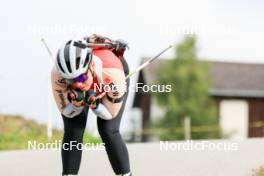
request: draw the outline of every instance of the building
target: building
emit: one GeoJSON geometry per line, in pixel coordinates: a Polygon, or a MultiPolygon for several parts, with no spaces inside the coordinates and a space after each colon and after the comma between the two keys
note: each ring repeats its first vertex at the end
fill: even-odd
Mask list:
{"type": "MultiPolygon", "coordinates": [[[[229,63],[225,62],[208,62],[209,68],[209,72],[213,85],[209,95],[217,102],[220,121],[220,125],[225,135],[229,133],[229,137],[235,139],[243,139],[249,137],[263,137],[264,135],[264,64],[229,63]]],[[[142,127],[145,128],[150,120],[154,120],[162,115],[162,110],[155,104],[155,98],[150,93],[141,91],[135,94],[133,105],[134,108],[139,108],[142,113],[142,127]]],[[[157,82],[156,77],[157,70],[162,68],[169,60],[161,59],[156,61],[146,68],[140,71],[137,82],[149,85],[157,82]]]]}

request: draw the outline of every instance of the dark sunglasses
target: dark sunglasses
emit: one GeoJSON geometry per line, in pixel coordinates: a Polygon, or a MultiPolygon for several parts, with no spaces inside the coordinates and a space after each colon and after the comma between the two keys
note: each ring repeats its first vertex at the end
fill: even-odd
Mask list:
{"type": "Polygon", "coordinates": [[[67,80],[69,84],[73,84],[74,83],[79,82],[83,83],[87,81],[88,78],[87,73],[83,73],[85,74],[82,74],[75,78],[71,79],[69,79],[67,80]]]}

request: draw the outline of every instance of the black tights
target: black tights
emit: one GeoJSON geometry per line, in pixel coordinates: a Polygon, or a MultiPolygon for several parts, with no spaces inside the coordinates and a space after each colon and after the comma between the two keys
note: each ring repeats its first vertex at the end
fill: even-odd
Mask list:
{"type": "MultiPolygon", "coordinates": [[[[116,174],[124,174],[130,172],[130,168],[128,152],[125,144],[119,132],[120,124],[125,105],[128,93],[128,91],[124,98],[122,106],[118,114],[114,119],[110,120],[104,120],[97,117],[97,122],[99,133],[102,139],[105,144],[106,151],[112,167],[116,174]]],[[[86,107],[84,111],[79,115],[73,118],[69,118],[62,116],[64,124],[64,131],[63,144],[68,144],[72,141],[76,141],[76,143],[83,143],[83,136],[85,129],[87,120],[88,108],[86,107]]],[[[63,174],[70,174],[77,175],[79,170],[81,161],[82,151],[77,149],[77,145],[76,147],[72,147],[72,150],[62,150],[62,154],[63,174]]],[[[124,67],[125,73],[127,75],[129,71],[126,63],[124,59],[121,59],[122,63],[124,67]]],[[[129,79],[127,82],[127,86],[129,86],[129,79]]]]}

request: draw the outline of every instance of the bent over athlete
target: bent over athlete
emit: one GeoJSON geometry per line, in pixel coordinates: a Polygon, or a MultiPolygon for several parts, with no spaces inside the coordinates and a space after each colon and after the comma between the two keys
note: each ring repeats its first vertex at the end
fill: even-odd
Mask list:
{"type": "MultiPolygon", "coordinates": [[[[128,152],[125,144],[121,137],[119,130],[121,120],[128,93],[129,80],[125,80],[125,76],[129,73],[128,66],[123,56],[127,44],[121,41],[113,41],[103,36],[93,35],[81,41],[76,41],[70,40],[58,50],[55,65],[51,73],[53,93],[57,106],[61,113],[64,124],[64,129],[63,144],[70,144],[72,140],[82,144],[87,118],[89,108],[96,114],[99,133],[105,145],[106,151],[112,167],[116,175],[120,175],[131,176],[128,152]],[[89,43],[94,43],[115,42],[114,48],[110,49],[100,47],[92,48],[82,48],[75,45],[76,42],[89,43]],[[111,87],[108,90],[98,89],[104,87],[111,87]]],[[[80,167],[82,151],[80,151],[75,144],[70,151],[62,148],[62,160],[63,170],[62,175],[77,175],[80,167]]]]}

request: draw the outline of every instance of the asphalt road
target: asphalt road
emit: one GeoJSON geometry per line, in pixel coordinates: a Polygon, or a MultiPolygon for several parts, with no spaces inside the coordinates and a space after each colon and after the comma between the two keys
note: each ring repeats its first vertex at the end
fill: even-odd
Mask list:
{"type": "MultiPolygon", "coordinates": [[[[131,161],[132,170],[135,176],[248,176],[252,175],[252,170],[264,164],[264,139],[252,139],[244,141],[235,141],[221,140],[206,142],[197,141],[189,145],[177,142],[170,143],[170,148],[166,151],[166,143],[161,147],[160,143],[128,144],[131,161]],[[193,150],[188,150],[192,146],[193,150]],[[215,146],[219,147],[217,150],[215,146]]],[[[60,151],[7,151],[5,152],[0,152],[0,175],[7,176],[60,176],[61,170],[60,151]]],[[[105,153],[105,151],[84,151],[79,176],[110,176],[114,175],[105,153]]]]}

